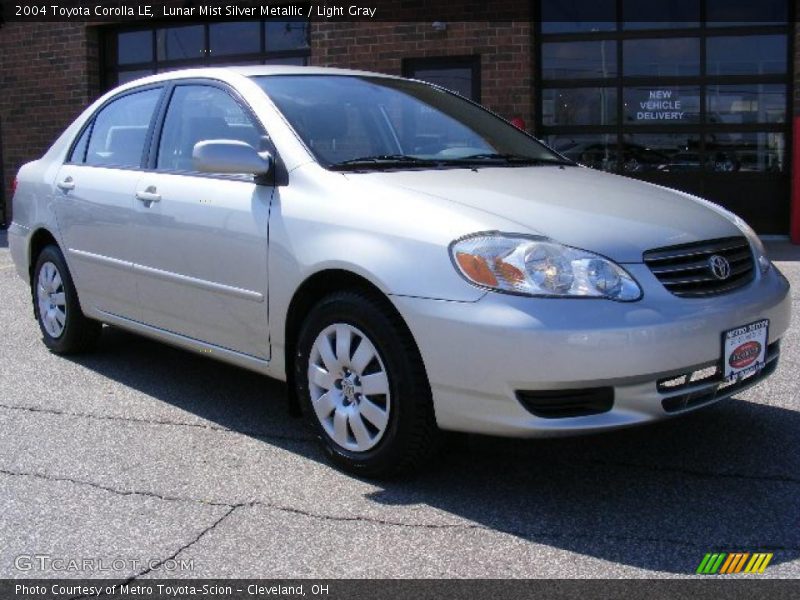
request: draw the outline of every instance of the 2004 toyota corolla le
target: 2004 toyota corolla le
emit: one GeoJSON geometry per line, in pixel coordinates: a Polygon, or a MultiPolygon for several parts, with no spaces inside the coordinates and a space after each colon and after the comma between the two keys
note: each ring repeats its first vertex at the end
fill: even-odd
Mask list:
{"type": "Polygon", "coordinates": [[[330,457],[342,467],[372,476],[410,469],[430,454],[440,429],[512,436],[533,436],[599,431],[656,420],[696,409],[760,381],[776,368],[781,337],[789,325],[788,283],[767,258],[760,240],[742,220],[717,206],[690,195],[577,166],[483,108],[436,86],[378,74],[313,68],[250,67],[183,71],[148,77],[114,89],[88,108],[40,159],[22,167],[18,175],[9,243],[19,272],[31,285],[34,310],[46,345],[57,354],[87,349],[106,322],[287,381],[330,457]]]}

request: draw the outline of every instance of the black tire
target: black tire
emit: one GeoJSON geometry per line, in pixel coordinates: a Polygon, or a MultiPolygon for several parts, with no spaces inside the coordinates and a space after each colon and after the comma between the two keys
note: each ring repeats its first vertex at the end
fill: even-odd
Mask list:
{"type": "Polygon", "coordinates": [[[296,388],[300,405],[310,425],[326,454],[335,465],[348,472],[365,477],[387,477],[413,472],[436,451],[440,437],[434,414],[430,388],[419,352],[402,320],[380,299],[364,292],[337,292],[322,299],[309,313],[298,336],[294,368],[296,388]],[[377,351],[388,379],[391,401],[387,424],[376,446],[364,451],[351,451],[338,444],[324,428],[314,409],[312,402],[308,372],[314,344],[320,334],[333,324],[349,324],[364,333],[377,351]]]}
{"type": "Polygon", "coordinates": [[[63,255],[59,248],[54,245],[48,245],[40,252],[32,271],[31,285],[34,313],[42,333],[44,343],[55,354],[69,354],[83,352],[92,348],[100,335],[102,327],[101,323],[87,318],[82,312],[75,287],[63,255]],[[57,336],[49,331],[40,309],[40,274],[46,265],[52,265],[57,271],[60,281],[58,290],[63,292],[64,296],[65,316],[62,330],[57,336]]]}

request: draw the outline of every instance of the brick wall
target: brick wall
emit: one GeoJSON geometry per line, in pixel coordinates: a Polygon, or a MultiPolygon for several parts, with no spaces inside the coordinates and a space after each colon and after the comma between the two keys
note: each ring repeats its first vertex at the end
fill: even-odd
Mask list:
{"type": "MultiPolygon", "coordinates": [[[[10,206],[10,189],[17,170],[24,163],[40,156],[63,130],[99,91],[98,45],[96,30],[81,23],[5,23],[0,29],[0,124],[2,130],[2,151],[5,188],[5,198],[10,206]]],[[[0,221],[10,222],[10,214],[0,215],[0,221]]]]}
{"type": "Polygon", "coordinates": [[[402,59],[453,56],[479,55],[481,60],[481,103],[506,118],[521,116],[528,124],[533,122],[532,76],[533,72],[532,24],[528,22],[449,22],[444,32],[436,32],[430,23],[374,23],[368,22],[346,23],[329,23],[313,22],[311,30],[311,64],[369,70],[398,75],[402,75],[402,59]]]}

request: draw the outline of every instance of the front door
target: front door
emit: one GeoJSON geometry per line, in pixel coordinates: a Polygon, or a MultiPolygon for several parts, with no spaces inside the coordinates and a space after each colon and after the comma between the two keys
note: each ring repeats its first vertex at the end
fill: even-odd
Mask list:
{"type": "Polygon", "coordinates": [[[135,262],[143,322],[158,328],[261,359],[269,359],[267,284],[268,224],[272,187],[256,184],[251,177],[194,173],[191,156],[194,145],[199,141],[211,139],[241,140],[257,146],[262,138],[261,127],[226,90],[212,85],[180,84],[175,87],[168,105],[160,137],[156,143],[155,170],[143,174],[138,182],[135,195],[133,224],[137,239],[135,262]]]}

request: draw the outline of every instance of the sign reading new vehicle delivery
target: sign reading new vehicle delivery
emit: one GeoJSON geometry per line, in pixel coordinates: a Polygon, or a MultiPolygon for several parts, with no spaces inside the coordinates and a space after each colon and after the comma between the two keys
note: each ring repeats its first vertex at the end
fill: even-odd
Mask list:
{"type": "Polygon", "coordinates": [[[649,90],[648,97],[638,102],[636,117],[637,121],[683,120],[685,115],[679,95],[672,90],[667,89],[665,90],[660,89],[656,90],[649,90]]]}

